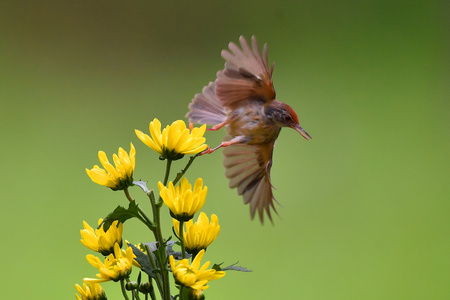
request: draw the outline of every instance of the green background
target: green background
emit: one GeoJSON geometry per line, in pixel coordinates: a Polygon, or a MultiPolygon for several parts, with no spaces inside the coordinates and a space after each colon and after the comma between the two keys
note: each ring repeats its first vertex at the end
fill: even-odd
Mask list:
{"type": "MultiPolygon", "coordinates": [[[[293,130],[282,130],[275,149],[272,176],[279,213],[272,225],[249,220],[249,209],[229,186],[223,172],[221,152],[198,159],[187,175],[190,182],[201,176],[210,190],[203,211],[218,214],[222,229],[218,238],[208,250],[205,258],[213,262],[236,263],[255,271],[251,273],[229,272],[224,278],[211,283],[206,299],[450,299],[449,105],[449,4],[445,1],[153,1],[3,1],[0,5],[1,194],[2,208],[0,212],[2,247],[1,295],[5,299],[74,299],[74,284],[97,273],[84,258],[90,251],[79,242],[83,219],[93,225],[119,204],[127,205],[123,193],[111,191],[91,182],[84,170],[98,164],[97,151],[104,150],[110,158],[122,146],[128,151],[132,141],[137,149],[136,179],[148,180],[154,189],[163,176],[164,163],[134,135],[134,129],[147,130],[149,122],[156,116],[165,124],[183,118],[192,97],[215,78],[216,71],[224,66],[219,52],[242,34],[248,37],[255,33],[261,43],[269,42],[269,61],[277,61],[273,78],[279,100],[289,103],[299,113],[300,123],[313,138],[309,143],[293,130]]],[[[135,219],[125,223],[124,237],[135,243],[150,240],[150,235],[135,219]]],[[[121,299],[118,284],[106,283],[104,287],[110,299],[121,299]]],[[[207,132],[207,142],[213,146],[219,144],[224,132],[207,132]]],[[[148,210],[146,199],[137,187],[130,192],[148,210]]],[[[166,237],[171,234],[168,212],[164,209],[166,237]]],[[[174,171],[181,169],[187,160],[175,162],[174,171]]]]}

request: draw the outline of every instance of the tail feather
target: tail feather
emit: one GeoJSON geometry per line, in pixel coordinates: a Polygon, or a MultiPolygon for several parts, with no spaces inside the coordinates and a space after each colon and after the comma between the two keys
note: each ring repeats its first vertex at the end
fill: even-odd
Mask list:
{"type": "Polygon", "coordinates": [[[216,95],[214,82],[210,82],[209,85],[204,87],[201,94],[199,93],[195,95],[192,101],[189,105],[189,111],[186,116],[192,123],[213,125],[220,124],[226,120],[226,113],[225,109],[219,101],[216,95]]]}

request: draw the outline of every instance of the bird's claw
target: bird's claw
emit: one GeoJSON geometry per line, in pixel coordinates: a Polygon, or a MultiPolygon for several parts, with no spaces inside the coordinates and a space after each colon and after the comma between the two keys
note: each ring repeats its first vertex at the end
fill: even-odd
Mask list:
{"type": "Polygon", "coordinates": [[[199,156],[206,155],[204,154],[209,154],[213,152],[213,149],[212,151],[210,146],[207,146],[207,149],[200,153],[199,156]]]}

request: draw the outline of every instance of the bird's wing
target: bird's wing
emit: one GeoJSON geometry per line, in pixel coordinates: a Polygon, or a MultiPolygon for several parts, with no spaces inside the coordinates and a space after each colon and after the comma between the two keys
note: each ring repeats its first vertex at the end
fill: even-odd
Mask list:
{"type": "Polygon", "coordinates": [[[216,95],[215,88],[215,83],[211,82],[210,81],[209,85],[204,87],[201,93],[196,94],[193,99],[189,106],[189,111],[186,116],[190,122],[199,124],[203,124],[214,125],[224,122],[226,118],[226,114],[225,109],[219,101],[216,95]]]}
{"type": "Polygon", "coordinates": [[[251,48],[246,39],[242,35],[239,39],[242,48],[231,42],[229,44],[229,51],[223,50],[221,54],[226,61],[225,65],[225,69],[217,73],[216,88],[216,92],[219,99],[223,106],[233,108],[242,100],[255,99],[267,102],[273,100],[276,96],[272,81],[273,64],[269,69],[268,63],[267,48],[267,44],[264,44],[263,52],[261,55],[255,36],[251,38],[252,46],[251,48]]]}
{"type": "MultiPolygon", "coordinates": [[[[274,142],[261,145],[235,144],[227,147],[223,149],[224,159],[225,175],[230,180],[229,184],[230,188],[237,188],[238,194],[243,196],[244,204],[250,204],[250,209],[252,220],[257,210],[262,224],[264,220],[264,210],[271,221],[271,210],[276,211],[273,202],[275,199],[272,192],[272,186],[270,180],[270,171],[272,163],[272,157],[274,142]]],[[[225,140],[229,138],[228,135],[225,140]]]]}

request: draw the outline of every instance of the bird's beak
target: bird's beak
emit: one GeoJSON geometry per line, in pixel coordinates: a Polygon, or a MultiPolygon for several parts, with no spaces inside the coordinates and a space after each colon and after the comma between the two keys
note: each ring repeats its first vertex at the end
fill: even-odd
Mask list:
{"type": "Polygon", "coordinates": [[[292,128],[301,134],[306,140],[310,140],[311,138],[311,136],[298,124],[297,124],[292,127],[292,128]]]}

